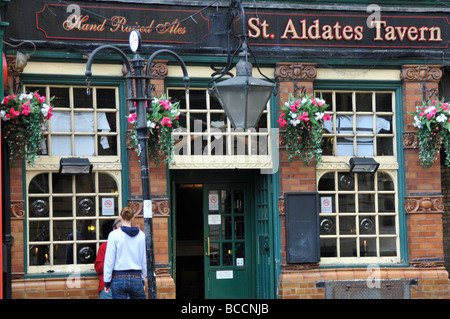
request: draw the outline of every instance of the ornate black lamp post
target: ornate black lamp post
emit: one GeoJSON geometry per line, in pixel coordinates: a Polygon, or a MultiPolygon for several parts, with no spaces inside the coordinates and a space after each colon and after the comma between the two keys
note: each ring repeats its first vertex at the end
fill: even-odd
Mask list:
{"type": "Polygon", "coordinates": [[[151,103],[152,99],[151,95],[150,82],[152,78],[150,74],[152,63],[156,56],[163,54],[168,54],[173,56],[179,63],[183,70],[183,79],[187,89],[189,80],[186,67],[181,58],[174,51],[163,49],[156,51],[148,58],[145,74],[143,70],[145,63],[144,59],[139,54],[141,43],[141,38],[138,30],[133,30],[130,34],[130,47],[135,56],[131,61],[131,66],[125,53],[117,47],[110,45],[104,45],[99,47],[92,52],[88,59],[85,73],[88,86],[88,93],[89,95],[90,79],[92,75],[91,68],[94,58],[100,51],[107,50],[115,51],[122,58],[127,70],[126,78],[128,90],[127,97],[130,113],[136,112],[136,118],[137,124],[136,129],[138,137],[140,151],[141,173],[143,197],[143,207],[145,227],[148,277],[148,291],[149,299],[156,299],[156,280],[154,260],[153,235],[153,229],[151,195],[149,172],[148,145],[148,132],[146,112],[152,113],[151,103]],[[146,101],[148,106],[146,109],[146,101]]]}

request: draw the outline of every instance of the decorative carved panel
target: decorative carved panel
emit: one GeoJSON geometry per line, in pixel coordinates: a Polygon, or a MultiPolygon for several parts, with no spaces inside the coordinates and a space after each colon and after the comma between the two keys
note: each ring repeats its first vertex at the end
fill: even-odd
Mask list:
{"type": "Polygon", "coordinates": [[[441,66],[437,65],[404,65],[401,74],[401,79],[405,81],[422,82],[422,81],[429,82],[439,82],[443,74],[442,69],[441,71],[441,66]]]}
{"type": "Polygon", "coordinates": [[[24,201],[22,200],[11,200],[11,219],[24,219],[25,215],[24,205],[24,201]]]}
{"type": "MultiPolygon", "coordinates": [[[[152,198],[152,212],[153,216],[169,216],[170,213],[169,202],[168,198],[152,198]]],[[[143,210],[143,205],[142,200],[138,199],[129,199],[128,202],[127,206],[128,206],[135,209],[136,211],[135,216],[137,216],[141,217],[143,210]]]]}
{"type": "Polygon", "coordinates": [[[433,195],[429,196],[425,195],[423,196],[407,196],[405,199],[405,209],[406,213],[444,213],[444,209],[443,196],[441,195],[433,195]]]}
{"type": "Polygon", "coordinates": [[[406,131],[404,132],[403,133],[402,140],[403,148],[406,149],[413,149],[417,147],[416,132],[417,131],[406,131]]]}
{"type": "Polygon", "coordinates": [[[279,81],[290,81],[294,80],[313,81],[317,75],[317,71],[315,67],[316,64],[310,63],[280,63],[276,66],[274,76],[279,81]]]}

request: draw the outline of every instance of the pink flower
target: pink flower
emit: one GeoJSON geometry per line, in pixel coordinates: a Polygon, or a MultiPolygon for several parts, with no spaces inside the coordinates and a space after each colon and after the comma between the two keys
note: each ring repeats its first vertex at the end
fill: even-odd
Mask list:
{"type": "Polygon", "coordinates": [[[296,105],[294,104],[292,105],[290,105],[290,107],[292,111],[293,112],[295,112],[293,113],[297,112],[296,105]]]}
{"type": "Polygon", "coordinates": [[[327,121],[331,120],[331,118],[330,114],[325,114],[323,117],[324,122],[325,121],[327,121]]]}
{"type": "Polygon", "coordinates": [[[285,121],[281,116],[277,121],[281,127],[284,127],[287,123],[286,119],[285,121]]]}
{"type": "Polygon", "coordinates": [[[303,112],[303,114],[299,116],[299,119],[306,122],[310,120],[308,116],[308,113],[307,112],[303,112]]]}
{"type": "Polygon", "coordinates": [[[22,105],[22,114],[26,115],[24,116],[28,115],[31,110],[31,108],[26,104],[30,104],[28,103],[26,103],[22,105]]]}
{"type": "Polygon", "coordinates": [[[129,115],[128,120],[129,123],[132,124],[136,121],[136,113],[133,113],[129,115]]]}
{"type": "Polygon", "coordinates": [[[38,98],[39,102],[42,104],[46,99],[46,97],[45,96],[41,96],[39,97],[38,98]]]}
{"type": "Polygon", "coordinates": [[[20,111],[15,111],[14,107],[13,109],[12,107],[10,110],[11,115],[16,116],[20,115],[20,111]]]}
{"type": "Polygon", "coordinates": [[[172,123],[172,122],[169,117],[165,117],[161,120],[161,124],[164,125],[168,125],[166,126],[171,127],[172,123]]]}
{"type": "Polygon", "coordinates": [[[162,106],[163,104],[163,106],[165,110],[169,110],[170,108],[170,101],[168,101],[160,100],[159,102],[162,106]]]}

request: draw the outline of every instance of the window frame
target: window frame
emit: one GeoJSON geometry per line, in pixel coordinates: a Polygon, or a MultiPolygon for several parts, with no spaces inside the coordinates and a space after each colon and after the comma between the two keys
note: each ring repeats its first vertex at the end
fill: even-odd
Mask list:
{"type": "MultiPolygon", "coordinates": [[[[249,168],[273,170],[277,167],[278,151],[275,144],[277,131],[274,113],[276,110],[276,100],[273,95],[267,103],[267,107],[264,111],[267,121],[267,132],[258,132],[250,130],[245,131],[233,129],[229,120],[226,120],[227,125],[226,132],[219,133],[214,131],[202,131],[199,135],[192,130],[194,125],[190,125],[190,131],[173,132],[174,136],[185,138],[194,135],[199,136],[207,141],[207,146],[201,150],[205,151],[209,154],[196,155],[177,155],[177,149],[174,147],[175,152],[174,161],[168,165],[170,169],[196,169],[200,168],[207,169],[249,168]],[[251,142],[245,144],[247,155],[207,155],[211,154],[211,137],[215,135],[221,135],[226,137],[227,149],[229,152],[230,138],[235,141],[230,144],[239,145],[231,134],[238,136],[244,136],[251,142]],[[267,140],[267,155],[252,154],[250,149],[251,143],[259,143],[261,136],[267,140]]],[[[189,93],[193,90],[205,90],[208,96],[206,85],[210,79],[201,78],[193,76],[190,81],[189,88],[189,93]]],[[[165,91],[167,95],[170,89],[184,89],[184,83],[177,78],[172,78],[168,77],[165,81],[165,91]]],[[[221,113],[225,114],[223,110],[214,109],[210,110],[206,109],[194,109],[206,115],[207,120],[210,119],[210,114],[216,113],[221,113]]],[[[191,111],[186,109],[184,113],[188,113],[191,111]]],[[[209,108],[209,103],[206,107],[209,108]]]]}
{"type": "MultiPolygon", "coordinates": [[[[323,80],[317,79],[314,83],[314,91],[318,92],[322,90],[337,91],[352,91],[393,92],[395,105],[393,112],[395,115],[394,132],[394,156],[373,156],[380,165],[378,171],[383,172],[395,177],[394,182],[396,189],[397,200],[396,205],[397,209],[399,249],[397,257],[393,260],[385,258],[339,258],[335,257],[329,258],[321,258],[321,265],[326,267],[338,264],[353,265],[369,264],[374,262],[388,266],[401,265],[407,264],[408,255],[407,252],[407,232],[405,210],[402,204],[405,196],[405,179],[403,166],[399,164],[404,162],[404,154],[402,145],[402,135],[404,123],[403,114],[403,93],[401,81],[393,81],[363,80],[359,81],[351,80],[323,80]]],[[[328,172],[333,171],[349,172],[349,161],[352,156],[323,155],[323,161],[316,166],[316,190],[318,186],[319,178],[328,172]]]]}
{"type": "MultiPolygon", "coordinates": [[[[122,76],[99,75],[92,78],[91,83],[91,87],[113,87],[118,89],[118,109],[116,114],[119,118],[117,128],[117,155],[109,156],[86,156],[94,165],[94,171],[100,173],[107,173],[114,172],[111,176],[116,180],[119,191],[118,211],[127,204],[127,196],[129,187],[128,182],[128,175],[121,172],[128,172],[128,154],[126,146],[126,134],[128,128],[126,118],[128,112],[126,100],[126,84],[122,76]]],[[[30,266],[28,252],[28,213],[29,209],[28,204],[28,186],[32,178],[40,173],[59,172],[59,158],[71,156],[38,156],[34,164],[29,164],[22,160],[23,178],[24,208],[26,212],[25,228],[24,233],[24,242],[25,260],[24,267],[25,273],[30,275],[48,273],[48,271],[55,275],[60,271],[63,273],[79,272],[84,273],[92,273],[94,267],[93,263],[82,265],[71,264],[67,265],[41,266],[30,266]],[[54,272],[57,268],[58,272],[54,272]]],[[[21,79],[23,86],[63,86],[86,87],[85,77],[76,75],[34,74],[29,74],[23,73],[21,79]]],[[[100,244],[107,240],[99,240],[97,243],[97,249],[100,244]]]]}

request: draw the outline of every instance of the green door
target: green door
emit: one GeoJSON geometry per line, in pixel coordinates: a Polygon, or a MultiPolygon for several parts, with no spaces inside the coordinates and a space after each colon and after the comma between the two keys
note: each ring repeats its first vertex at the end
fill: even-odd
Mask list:
{"type": "Polygon", "coordinates": [[[204,244],[205,256],[204,260],[205,282],[205,299],[238,299],[253,298],[251,247],[250,196],[249,187],[245,184],[205,184],[203,190],[204,202],[204,244]]]}

